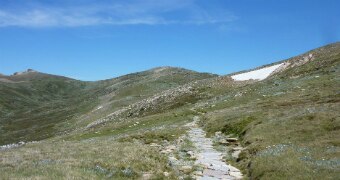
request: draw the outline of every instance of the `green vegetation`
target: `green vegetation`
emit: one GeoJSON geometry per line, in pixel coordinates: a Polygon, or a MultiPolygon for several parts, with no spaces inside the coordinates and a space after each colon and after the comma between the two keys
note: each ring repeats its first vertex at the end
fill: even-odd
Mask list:
{"type": "Polygon", "coordinates": [[[69,141],[63,142],[59,141],[45,142],[41,142],[44,144],[31,144],[21,148],[9,151],[5,151],[1,152],[0,169],[2,179],[18,178],[23,179],[57,179],[61,178],[70,179],[133,179],[142,177],[144,174],[151,173],[153,178],[164,178],[163,172],[172,172],[172,169],[168,166],[166,157],[161,155],[152,147],[138,143],[125,143],[113,142],[108,139],[102,139],[99,141],[69,141]]]}
{"type": "Polygon", "coordinates": [[[238,165],[248,173],[249,178],[260,179],[287,179],[287,177],[294,177],[298,179],[337,179],[339,172],[340,162],[339,158],[340,132],[339,104],[340,98],[338,90],[339,82],[340,52],[319,57],[313,61],[300,67],[290,69],[285,72],[265,81],[236,88],[226,94],[220,95],[225,101],[215,101],[216,107],[204,109],[207,113],[201,123],[210,134],[220,130],[226,134],[233,134],[239,136],[246,150],[242,152],[238,165]],[[243,92],[241,96],[234,96],[238,92],[243,92]]]}
{"type": "Polygon", "coordinates": [[[172,68],[168,67],[155,69],[148,71],[132,74],[108,80],[95,82],[83,82],[62,77],[34,72],[13,76],[7,76],[7,79],[14,81],[10,83],[0,81],[0,145],[25,141],[23,142],[45,139],[57,135],[64,134],[89,123],[125,106],[151,96],[158,92],[160,92],[192,81],[216,76],[210,74],[200,73],[178,68],[172,68]],[[105,104],[103,110],[93,112],[94,107],[105,104]]]}
{"type": "MultiPolygon", "coordinates": [[[[21,147],[0,151],[0,177],[4,179],[62,179],[136,179],[148,176],[155,179],[175,179],[179,174],[169,165],[167,157],[151,144],[172,144],[188,131],[183,125],[191,121],[194,116],[201,116],[199,123],[211,137],[218,131],[230,136],[239,138],[241,145],[245,148],[232,164],[242,169],[245,174],[245,179],[338,179],[340,166],[340,126],[339,105],[340,43],[336,43],[285,61],[291,63],[303,59],[306,55],[313,54],[313,60],[306,63],[293,66],[262,81],[235,82],[228,76],[218,77],[214,75],[194,72],[177,68],[159,68],[98,82],[83,82],[65,78],[38,73],[27,77],[6,77],[13,82],[0,82],[0,145],[22,141],[43,140],[38,143],[28,144],[21,147]],[[85,128],[89,124],[105,118],[110,120],[90,128],[85,128]],[[123,108],[128,109],[114,117],[112,113],[119,112],[123,108]],[[190,87],[188,91],[182,92],[180,87],[190,87]]],[[[194,150],[191,142],[185,139],[178,150],[183,151],[194,150]]]]}

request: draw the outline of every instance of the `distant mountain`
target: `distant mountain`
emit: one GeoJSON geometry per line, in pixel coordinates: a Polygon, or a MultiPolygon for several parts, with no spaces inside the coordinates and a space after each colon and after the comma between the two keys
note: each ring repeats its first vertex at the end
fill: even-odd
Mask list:
{"type": "Polygon", "coordinates": [[[84,82],[64,77],[42,73],[33,70],[29,70],[9,76],[0,77],[0,116],[1,136],[0,145],[21,141],[28,141],[44,139],[69,128],[56,127],[63,123],[69,121],[76,116],[89,111],[101,101],[105,102],[105,107],[108,106],[115,109],[133,102],[139,99],[147,97],[155,93],[196,80],[213,77],[217,75],[196,72],[180,68],[162,67],[143,72],[135,73],[107,80],[95,82],[84,82]]]}

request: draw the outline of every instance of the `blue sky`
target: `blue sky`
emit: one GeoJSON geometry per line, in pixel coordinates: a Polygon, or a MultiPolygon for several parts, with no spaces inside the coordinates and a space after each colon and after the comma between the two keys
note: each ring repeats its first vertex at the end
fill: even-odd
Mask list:
{"type": "Polygon", "coordinates": [[[129,73],[148,69],[159,66],[178,66],[198,71],[225,74],[258,66],[288,58],[314,48],[340,40],[340,1],[335,0],[204,0],[59,0],[0,0],[0,73],[8,74],[29,68],[53,74],[57,74],[84,80],[94,80],[105,79],[129,73]]]}

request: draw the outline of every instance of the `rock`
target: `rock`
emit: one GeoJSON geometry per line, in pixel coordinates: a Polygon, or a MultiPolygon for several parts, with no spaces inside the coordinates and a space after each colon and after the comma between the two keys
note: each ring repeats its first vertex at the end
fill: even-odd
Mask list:
{"type": "Polygon", "coordinates": [[[164,149],[166,150],[162,150],[161,153],[164,154],[169,154],[173,151],[169,149],[164,149]]]}
{"type": "Polygon", "coordinates": [[[228,173],[230,174],[228,175],[235,177],[235,179],[242,179],[243,177],[241,172],[239,171],[232,171],[228,173]]]}
{"type": "Polygon", "coordinates": [[[22,145],[26,144],[24,143],[26,142],[21,141],[17,144],[22,145]]]}
{"type": "Polygon", "coordinates": [[[215,136],[220,137],[222,134],[222,132],[220,131],[216,132],[215,131],[215,136]]]}
{"type": "Polygon", "coordinates": [[[238,151],[234,151],[232,154],[232,157],[238,159],[241,152],[241,150],[236,150],[238,151]]]}
{"type": "Polygon", "coordinates": [[[160,147],[162,146],[155,143],[151,143],[150,146],[153,147],[160,147]]]}
{"type": "Polygon", "coordinates": [[[171,146],[167,146],[166,149],[168,149],[172,151],[176,149],[176,146],[174,145],[169,145],[171,146]]]}
{"type": "Polygon", "coordinates": [[[235,142],[239,140],[236,138],[227,138],[225,139],[229,142],[235,142]]]}
{"type": "Polygon", "coordinates": [[[169,172],[165,172],[163,173],[165,177],[171,176],[170,175],[170,173],[169,172]]]}
{"type": "Polygon", "coordinates": [[[152,175],[151,173],[145,173],[142,175],[142,179],[144,180],[148,180],[151,179],[152,175]]]}
{"type": "Polygon", "coordinates": [[[199,158],[196,156],[192,156],[188,159],[193,160],[197,160],[199,158]]]}
{"type": "Polygon", "coordinates": [[[26,71],[18,72],[16,72],[13,74],[14,76],[19,75],[26,74],[32,72],[38,72],[32,69],[27,69],[26,71]]]}
{"type": "Polygon", "coordinates": [[[192,173],[194,174],[192,175],[199,176],[203,176],[203,172],[201,171],[196,171],[192,173]]]}
{"type": "Polygon", "coordinates": [[[169,159],[169,165],[172,166],[176,165],[178,163],[178,159],[172,156],[170,156],[169,159]]]}
{"type": "Polygon", "coordinates": [[[229,145],[229,142],[224,139],[220,139],[222,140],[219,140],[219,144],[224,145],[229,145]]]}
{"type": "Polygon", "coordinates": [[[182,166],[182,168],[181,166],[179,170],[183,172],[184,173],[190,173],[192,170],[192,166],[182,166]]]}
{"type": "Polygon", "coordinates": [[[172,153],[176,148],[176,146],[174,145],[170,145],[166,147],[161,151],[161,153],[166,154],[172,153]]]}
{"type": "Polygon", "coordinates": [[[170,159],[168,160],[173,161],[178,161],[178,159],[172,156],[168,158],[170,159]]]}
{"type": "Polygon", "coordinates": [[[194,156],[196,154],[192,151],[188,151],[187,154],[191,156],[194,156]]]}
{"type": "Polygon", "coordinates": [[[231,149],[233,150],[231,151],[241,151],[245,148],[241,147],[236,147],[231,149]]]}

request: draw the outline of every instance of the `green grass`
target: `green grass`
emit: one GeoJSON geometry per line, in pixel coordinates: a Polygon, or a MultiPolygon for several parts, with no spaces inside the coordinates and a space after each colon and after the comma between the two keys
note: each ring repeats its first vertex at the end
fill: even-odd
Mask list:
{"type": "MultiPolygon", "coordinates": [[[[14,149],[7,151],[1,152],[0,166],[1,178],[8,179],[75,179],[134,179],[141,178],[144,173],[151,173],[154,179],[165,178],[162,172],[172,172],[172,169],[168,166],[166,157],[159,154],[156,149],[146,145],[126,142],[122,143],[112,141],[108,139],[99,141],[93,141],[81,142],[77,141],[57,142],[44,142],[44,145],[36,144],[27,145],[19,149],[14,149]]],[[[169,179],[175,178],[173,174],[169,179]]]]}
{"type": "MultiPolygon", "coordinates": [[[[213,136],[218,130],[227,135],[238,137],[242,146],[246,148],[232,164],[242,169],[245,174],[245,179],[339,179],[340,159],[339,77],[340,71],[340,54],[339,45],[313,51],[315,59],[305,65],[289,69],[261,82],[234,82],[228,77],[218,77],[208,74],[202,74],[176,68],[152,70],[128,75],[113,79],[96,82],[82,82],[58,77],[42,78],[15,84],[0,83],[0,145],[20,141],[47,139],[36,144],[29,144],[19,148],[0,151],[0,179],[140,179],[145,174],[151,174],[153,179],[165,179],[163,172],[170,172],[168,179],[176,179],[178,175],[168,164],[167,157],[161,154],[157,148],[150,147],[150,142],[162,145],[166,142],[172,144],[188,130],[183,125],[189,122],[196,115],[202,116],[199,123],[207,132],[208,136],[213,136]],[[138,115],[129,116],[123,113],[119,118],[87,130],[83,129],[87,124],[102,118],[115,111],[168,89],[197,80],[201,80],[192,85],[195,90],[194,94],[177,97],[174,101],[162,101],[155,104],[155,108],[146,109],[138,115]],[[92,111],[100,105],[104,106],[102,110],[92,111]]],[[[179,152],[193,150],[192,143],[186,140],[179,146],[179,152]]]]}
{"type": "Polygon", "coordinates": [[[69,132],[80,127],[85,126],[91,122],[101,118],[114,111],[160,92],[192,81],[216,76],[211,74],[201,73],[178,68],[167,68],[160,72],[156,72],[153,70],[136,73],[108,80],[95,82],[85,82],[69,79],[64,77],[56,76],[40,73],[31,73],[26,75],[11,77],[7,77],[16,80],[16,83],[8,83],[0,82],[0,145],[19,142],[20,141],[31,141],[44,139],[69,132]],[[95,114],[92,110],[100,104],[107,104],[105,112],[101,111],[95,114]]]}
{"type": "Polygon", "coordinates": [[[340,165],[339,152],[340,140],[340,128],[339,107],[340,97],[338,93],[338,80],[340,55],[336,54],[331,57],[318,59],[297,69],[292,69],[271,79],[258,83],[244,85],[225,92],[225,94],[220,94],[221,100],[212,101],[216,106],[203,107],[201,111],[207,112],[200,123],[210,135],[220,130],[226,134],[233,134],[239,137],[243,146],[248,148],[241,153],[240,161],[236,164],[245,171],[249,179],[286,179],[290,177],[297,179],[338,179],[340,165]],[[239,92],[243,92],[242,96],[233,96],[239,92]],[[300,76],[293,79],[289,76],[300,76]]]}

